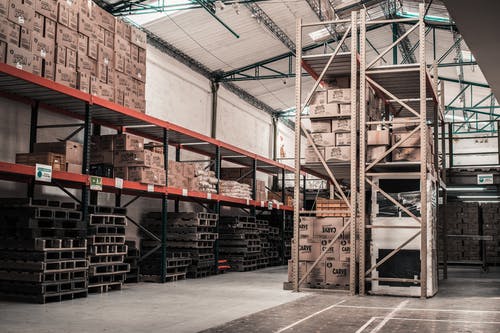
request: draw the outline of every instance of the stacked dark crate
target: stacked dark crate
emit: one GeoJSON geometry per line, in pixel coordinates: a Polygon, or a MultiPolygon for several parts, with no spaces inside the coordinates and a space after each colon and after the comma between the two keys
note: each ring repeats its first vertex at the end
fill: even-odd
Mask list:
{"type": "Polygon", "coordinates": [[[269,256],[269,266],[273,266],[282,265],[283,261],[280,256],[280,252],[282,251],[282,242],[280,232],[280,228],[278,227],[269,226],[269,230],[267,236],[267,240],[269,243],[268,258],[269,256]]]}
{"type": "Polygon", "coordinates": [[[86,257],[85,223],[81,221],[81,214],[74,203],[61,203],[57,201],[21,199],[2,199],[2,206],[0,210],[0,296],[9,299],[42,303],[53,301],[59,301],[87,296],[87,275],[88,265],[86,257]]]}
{"type": "Polygon", "coordinates": [[[260,242],[261,246],[261,254],[258,260],[257,265],[257,269],[262,268],[269,266],[269,262],[273,254],[271,252],[271,244],[269,240],[269,221],[265,220],[256,220],[256,226],[259,233],[260,242]]]}
{"type": "Polygon", "coordinates": [[[90,206],[89,212],[88,239],[87,237],[89,268],[89,292],[106,292],[110,290],[120,290],[130,268],[129,264],[124,262],[124,258],[127,253],[127,246],[125,243],[125,228],[127,224],[125,215],[125,211],[121,208],[117,208],[101,206],[90,206]]]}
{"type": "Polygon", "coordinates": [[[259,232],[257,226],[255,217],[249,216],[227,216],[219,218],[219,257],[227,261],[232,271],[249,271],[254,270],[261,266],[263,262],[261,255],[261,242],[259,232]]]}
{"type": "MultiPolygon", "coordinates": [[[[439,237],[439,243],[443,244],[444,237],[446,236],[447,258],[448,262],[463,262],[478,261],[481,259],[480,250],[480,241],[474,238],[480,235],[479,216],[479,203],[454,202],[450,202],[445,205],[445,208],[440,210],[440,217],[437,230],[439,237]],[[446,235],[444,235],[444,222],[447,229],[446,235]]],[[[439,259],[443,261],[443,246],[439,246],[439,259]]]]}
{"type": "Polygon", "coordinates": [[[488,240],[484,241],[486,260],[487,263],[496,265],[500,264],[500,241],[499,237],[500,225],[500,204],[496,203],[483,203],[481,207],[482,212],[483,228],[483,236],[491,236],[493,240],[488,240]]]}
{"type": "Polygon", "coordinates": [[[281,255],[287,261],[291,259],[291,249],[292,245],[291,243],[293,236],[293,217],[290,213],[285,215],[285,220],[283,232],[284,244],[285,244],[283,249],[281,255]]]}
{"type": "Polygon", "coordinates": [[[124,262],[130,265],[130,269],[128,273],[126,273],[126,278],[125,283],[139,283],[139,264],[140,252],[136,245],[136,241],[126,240],[127,250],[127,254],[125,258],[124,262]]]}

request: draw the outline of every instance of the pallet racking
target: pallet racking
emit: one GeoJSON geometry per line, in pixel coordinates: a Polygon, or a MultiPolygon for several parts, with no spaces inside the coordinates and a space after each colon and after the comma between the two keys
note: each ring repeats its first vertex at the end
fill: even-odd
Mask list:
{"type": "MultiPolygon", "coordinates": [[[[34,185],[45,185],[58,187],[81,206],[82,220],[87,221],[89,204],[97,202],[97,195],[100,191],[90,191],[89,159],[91,134],[99,134],[101,126],[113,129],[120,133],[131,133],[158,142],[164,147],[171,146],[175,148],[175,160],[180,161],[180,150],[187,150],[207,157],[220,180],[221,161],[230,162],[242,167],[250,168],[253,179],[253,199],[256,193],[256,173],[261,172],[284,179],[287,173],[293,173],[294,169],[288,166],[229,144],[160,119],[155,118],[139,112],[48,80],[5,64],[0,64],[0,97],[23,103],[31,108],[30,139],[30,153],[37,140],[37,129],[45,128],[75,127],[74,135],[83,129],[83,162],[81,174],[53,170],[51,182],[35,182],[35,167],[0,160],[0,180],[28,183],[28,197],[33,197],[34,185]],[[38,126],[39,109],[80,120],[77,124],[51,125],[38,126]],[[82,193],[80,199],[69,192],[67,188],[79,189],[82,193]]],[[[179,201],[198,203],[211,212],[219,213],[221,206],[232,206],[250,210],[255,215],[257,211],[275,211],[280,216],[283,230],[287,215],[293,212],[293,207],[270,202],[236,198],[213,193],[200,192],[166,186],[156,186],[112,178],[101,177],[102,183],[102,192],[114,193],[116,206],[127,207],[140,197],[158,198],[162,200],[162,225],[161,236],[153,235],[160,245],[154,250],[161,250],[164,259],[166,252],[166,227],[168,215],[167,199],[175,201],[174,211],[178,211],[179,201]],[[122,203],[122,195],[131,195],[135,197],[126,203],[122,203]]],[[[169,149],[164,149],[165,170],[168,174],[169,149]]],[[[127,216],[128,220],[139,228],[144,229],[140,224],[127,216]]],[[[166,260],[162,259],[162,271],[165,275],[166,260]]],[[[285,190],[283,185],[281,196],[285,204],[285,190]]],[[[305,178],[306,172],[300,172],[305,178]]],[[[216,250],[215,263],[218,259],[216,250]]]]}

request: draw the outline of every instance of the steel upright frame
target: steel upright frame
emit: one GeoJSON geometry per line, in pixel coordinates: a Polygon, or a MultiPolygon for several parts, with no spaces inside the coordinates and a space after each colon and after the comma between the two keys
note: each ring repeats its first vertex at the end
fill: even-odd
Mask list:
{"type": "MultiPolygon", "coordinates": [[[[433,95],[432,100],[438,105],[436,81],[431,81],[427,69],[425,49],[425,38],[424,7],[421,3],[419,10],[419,17],[415,24],[402,36],[396,40],[373,60],[367,64],[366,57],[366,27],[375,22],[366,20],[366,10],[361,10],[360,17],[360,139],[360,161],[359,176],[360,182],[359,189],[361,194],[359,200],[360,215],[359,238],[359,293],[363,296],[366,292],[366,281],[404,282],[415,282],[420,284],[420,298],[429,296],[427,292],[428,274],[427,260],[428,238],[428,217],[427,204],[428,198],[427,187],[428,179],[437,180],[431,164],[435,164],[435,160],[428,158],[428,140],[427,109],[428,91],[432,91],[433,95]],[[419,223],[418,231],[371,267],[366,268],[367,230],[376,227],[367,222],[365,206],[366,202],[366,184],[379,193],[419,223]],[[385,100],[395,103],[405,111],[411,113],[412,117],[405,120],[395,120],[384,121],[385,125],[400,123],[413,124],[417,126],[407,138],[395,144],[368,164],[365,160],[367,150],[366,137],[369,125],[377,125],[383,122],[366,120],[366,87],[369,85],[388,99],[385,100]],[[420,279],[389,278],[369,277],[371,273],[419,236],[420,236],[420,279]],[[420,217],[415,216],[410,211],[384,191],[373,181],[373,177],[380,176],[392,176],[413,177],[420,180],[421,197],[420,195],[421,207],[420,217]],[[419,63],[411,65],[376,66],[377,61],[399,43],[407,35],[413,31],[417,31],[419,38],[419,63]],[[420,138],[420,161],[415,171],[409,172],[396,167],[384,168],[381,161],[409,138],[418,134],[420,138]],[[416,97],[412,99],[399,98],[377,81],[385,75],[391,75],[392,79],[406,75],[409,71],[418,71],[418,91],[413,92],[416,97]],[[415,104],[411,107],[411,102],[418,102],[418,110],[415,104]],[[382,170],[376,172],[378,166],[382,170]]],[[[392,225],[383,228],[416,228],[405,225],[392,225]]]]}
{"type": "MultiPolygon", "coordinates": [[[[351,140],[351,150],[349,167],[350,173],[350,199],[345,193],[338,181],[335,165],[328,163],[319,151],[310,133],[302,127],[302,120],[309,117],[302,115],[319,85],[324,82],[325,75],[331,65],[337,57],[348,36],[351,36],[350,74],[351,78],[351,122],[356,125],[357,113],[357,76],[358,72],[357,61],[357,12],[352,12],[351,20],[345,20],[329,21],[328,24],[350,24],[333,52],[328,55],[326,64],[319,75],[315,76],[315,83],[303,102],[301,93],[302,85],[302,75],[296,75],[296,98],[295,133],[295,144],[294,165],[295,169],[294,186],[294,241],[292,249],[293,269],[293,291],[300,292],[300,287],[307,277],[335,243],[343,232],[349,228],[350,232],[350,246],[351,250],[350,261],[349,291],[353,296],[356,292],[356,250],[357,188],[356,170],[357,166],[357,126],[351,126],[350,136],[351,140]],[[307,270],[304,276],[299,277],[299,222],[301,213],[314,213],[314,211],[300,211],[299,207],[300,185],[300,173],[296,171],[301,169],[301,136],[304,135],[320,161],[322,168],[321,172],[333,185],[337,194],[346,204],[350,208],[351,216],[349,220],[340,231],[324,248],[313,264],[307,270]]],[[[299,17],[296,27],[296,43],[297,47],[296,62],[296,73],[301,73],[303,65],[302,36],[304,27],[323,26],[325,22],[303,24],[299,17]]]]}

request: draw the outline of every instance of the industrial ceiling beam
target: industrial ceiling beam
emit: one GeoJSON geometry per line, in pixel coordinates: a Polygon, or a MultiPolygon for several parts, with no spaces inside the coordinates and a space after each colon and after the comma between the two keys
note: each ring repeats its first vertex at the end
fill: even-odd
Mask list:
{"type": "Polygon", "coordinates": [[[244,4],[247,9],[249,9],[253,16],[257,21],[257,22],[261,23],[279,40],[292,52],[295,53],[295,48],[296,50],[295,44],[289,36],[269,17],[265,11],[260,8],[257,4],[252,2],[249,2],[244,4]]]}

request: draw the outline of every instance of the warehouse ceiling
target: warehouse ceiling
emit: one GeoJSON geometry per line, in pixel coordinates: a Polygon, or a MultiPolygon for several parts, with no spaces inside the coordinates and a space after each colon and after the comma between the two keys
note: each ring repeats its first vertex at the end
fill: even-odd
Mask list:
{"type": "MultiPolygon", "coordinates": [[[[270,112],[279,112],[293,109],[295,102],[294,59],[296,20],[301,17],[304,23],[336,18],[349,18],[352,11],[366,8],[370,19],[401,15],[412,15],[418,13],[418,6],[421,1],[411,0],[270,0],[263,1],[231,0],[166,0],[162,1],[140,0],[106,0],[104,7],[118,16],[124,16],[146,29],[158,40],[164,42],[179,60],[192,63],[192,67],[207,76],[231,84],[231,90],[243,96],[270,112]]],[[[462,52],[467,59],[468,47],[454,28],[453,24],[446,23],[449,18],[448,11],[441,0],[427,1],[427,15],[438,28],[427,35],[427,60],[432,63],[433,59],[440,59],[442,63],[452,65],[440,68],[439,75],[455,80],[465,80],[484,84],[485,80],[478,67],[470,65],[457,67],[453,64],[462,59],[462,52]]],[[[392,43],[393,33],[390,24],[368,32],[369,45],[367,59],[376,57],[376,50],[381,51],[392,43]]],[[[335,48],[344,27],[337,27],[335,31],[330,30],[328,41],[314,42],[309,35],[312,30],[303,33],[303,46],[308,48],[307,54],[323,53],[335,48]]],[[[400,61],[416,43],[419,37],[414,32],[408,36],[406,49],[401,47],[397,50],[397,57],[400,61]]],[[[463,84],[447,83],[446,97],[449,102],[463,88],[463,84]]],[[[308,75],[303,81],[303,93],[307,93],[314,83],[308,75]]],[[[388,63],[393,63],[393,53],[389,52],[382,60],[388,63]]],[[[475,92],[479,98],[487,95],[489,90],[475,92]]],[[[466,96],[457,101],[462,103],[466,96]]],[[[350,45],[349,38],[345,44],[350,45]]]]}

